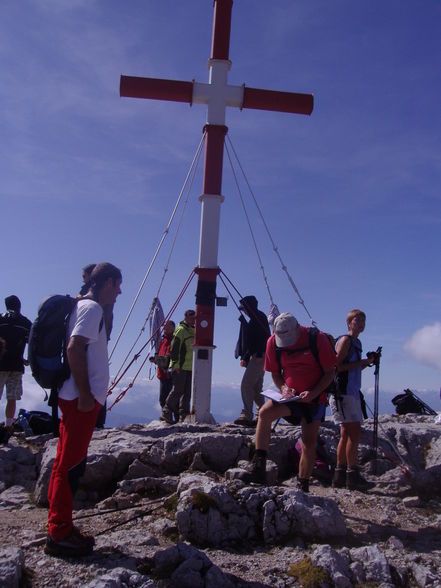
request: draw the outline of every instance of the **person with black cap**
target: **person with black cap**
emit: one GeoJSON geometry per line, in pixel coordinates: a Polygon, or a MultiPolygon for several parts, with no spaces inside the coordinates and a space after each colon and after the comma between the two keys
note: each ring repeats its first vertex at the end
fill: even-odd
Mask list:
{"type": "Polygon", "coordinates": [[[264,376],[264,360],[267,341],[270,336],[270,330],[266,315],[258,309],[258,302],[255,296],[250,295],[241,299],[239,309],[249,317],[249,321],[241,314],[239,318],[240,324],[239,336],[235,351],[235,358],[240,358],[240,365],[245,368],[241,384],[241,392],[243,404],[241,415],[234,422],[235,424],[248,427],[257,425],[253,418],[253,404],[256,404],[257,410],[265,403],[262,391],[264,376]]]}
{"type": "Polygon", "coordinates": [[[117,298],[121,293],[122,274],[120,269],[108,262],[103,262],[96,265],[91,275],[90,286],[87,296],[78,300],[69,317],[67,328],[67,345],[66,352],[70,373],[58,392],[58,405],[62,415],[57,450],[49,483],[47,496],[49,504],[48,519],[48,532],[44,549],[47,555],[77,557],[88,555],[93,551],[95,541],[93,537],[83,534],[73,521],[73,503],[80,479],[86,469],[88,448],[93,434],[98,414],[106,399],[109,380],[109,366],[106,331],[104,327],[104,318],[103,309],[108,304],[115,304],[117,298]]]}
{"type": "Polygon", "coordinates": [[[180,322],[174,332],[172,341],[170,347],[170,362],[169,367],[172,372],[172,388],[164,404],[160,420],[170,424],[174,423],[173,416],[177,411],[179,415],[179,422],[184,422],[186,417],[190,414],[191,388],[192,374],[193,350],[195,327],[194,329],[196,315],[194,309],[190,309],[184,312],[184,320],[180,322]]]}
{"type": "Polygon", "coordinates": [[[0,358],[0,400],[2,396],[4,387],[6,387],[6,396],[5,425],[12,433],[17,400],[21,399],[23,393],[22,380],[24,369],[24,365],[27,365],[27,361],[23,359],[23,355],[26,344],[28,341],[31,325],[31,321],[26,317],[21,314],[21,302],[17,296],[12,295],[5,298],[6,313],[0,315],[0,336],[5,342],[4,354],[0,358]]]}

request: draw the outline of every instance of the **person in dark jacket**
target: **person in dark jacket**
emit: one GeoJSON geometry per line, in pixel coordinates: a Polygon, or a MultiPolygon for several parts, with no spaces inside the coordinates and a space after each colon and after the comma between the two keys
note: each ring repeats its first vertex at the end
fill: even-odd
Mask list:
{"type": "Polygon", "coordinates": [[[0,337],[4,340],[5,344],[4,352],[0,359],[0,400],[2,396],[4,387],[6,387],[6,395],[5,426],[12,431],[17,401],[21,399],[23,393],[22,378],[24,371],[24,365],[27,365],[27,361],[23,359],[23,355],[25,347],[28,341],[31,325],[31,321],[26,317],[21,314],[21,302],[17,296],[12,295],[5,298],[5,303],[7,312],[0,315],[0,337]]]}
{"type": "Polygon", "coordinates": [[[236,359],[240,357],[240,365],[246,369],[241,382],[241,391],[243,407],[240,417],[233,422],[242,426],[255,426],[256,422],[253,419],[253,403],[255,403],[258,410],[265,402],[262,391],[264,376],[264,364],[266,345],[267,341],[270,336],[270,331],[266,315],[258,309],[258,302],[254,295],[249,295],[240,300],[239,310],[245,313],[249,318],[248,322],[242,313],[239,318],[240,324],[240,330],[235,352],[236,359]]]}

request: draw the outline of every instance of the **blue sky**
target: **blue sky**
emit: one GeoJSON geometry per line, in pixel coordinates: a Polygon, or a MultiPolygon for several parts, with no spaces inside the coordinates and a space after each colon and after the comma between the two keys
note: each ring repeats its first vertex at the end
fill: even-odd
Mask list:
{"type": "MultiPolygon", "coordinates": [[[[332,2],[317,0],[235,0],[233,7],[229,83],[315,94],[315,107],[311,117],[230,108],[226,118],[230,136],[279,250],[312,315],[322,329],[337,335],[345,331],[346,311],[358,306],[367,312],[367,326],[362,338],[365,351],[383,346],[380,386],[385,396],[409,387],[430,399],[441,385],[441,282],[439,264],[441,225],[441,33],[441,4],[435,0],[336,0],[332,2]]],[[[2,79],[0,86],[0,188],[3,249],[0,297],[15,293],[21,297],[24,314],[34,319],[40,299],[51,293],[77,293],[83,264],[108,259],[123,269],[123,292],[115,308],[115,336],[120,328],[164,230],[200,140],[206,114],[206,107],[119,98],[119,76],[123,74],[207,82],[213,9],[211,0],[129,0],[3,0],[0,9],[0,52],[2,79]]],[[[265,311],[269,302],[227,160],[225,160],[218,264],[243,295],[254,293],[265,311]]],[[[237,312],[232,301],[216,312],[213,403],[224,416],[240,411],[239,387],[242,371],[233,355],[238,329],[237,312]]],[[[201,180],[199,167],[160,298],[166,311],[171,307],[198,258],[201,180]]],[[[306,325],[309,321],[284,275],[252,205],[249,210],[273,296],[281,311],[290,310],[306,325]]],[[[115,371],[142,325],[163,273],[173,237],[174,224],[111,364],[115,371]]],[[[126,413],[148,396],[155,403],[158,384],[143,371],[138,385],[114,411],[126,413]]],[[[194,305],[194,282],[173,318],[180,321],[185,309],[194,305]]],[[[26,375],[28,405],[37,405],[42,394],[26,375]]],[[[363,386],[369,392],[374,382],[373,374],[365,371],[363,386]]],[[[220,283],[217,295],[226,295],[220,283]]]]}

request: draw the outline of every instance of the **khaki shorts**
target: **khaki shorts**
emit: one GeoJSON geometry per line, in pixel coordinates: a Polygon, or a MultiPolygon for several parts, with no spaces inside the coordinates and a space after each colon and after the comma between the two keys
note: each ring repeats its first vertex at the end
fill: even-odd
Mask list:
{"type": "Polygon", "coordinates": [[[362,414],[360,397],[355,397],[351,395],[346,395],[337,403],[334,396],[330,396],[329,403],[331,410],[333,419],[335,424],[339,424],[357,422],[363,422],[363,414],[362,414]]]}
{"type": "Polygon", "coordinates": [[[0,399],[2,398],[3,392],[4,387],[6,386],[6,400],[20,400],[22,396],[23,392],[22,383],[22,378],[23,374],[20,372],[11,371],[7,372],[0,371],[0,399]]]}

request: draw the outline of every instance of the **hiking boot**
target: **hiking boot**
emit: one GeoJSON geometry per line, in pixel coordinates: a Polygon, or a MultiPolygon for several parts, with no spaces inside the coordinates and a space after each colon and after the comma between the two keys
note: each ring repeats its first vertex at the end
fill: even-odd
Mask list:
{"type": "Polygon", "coordinates": [[[257,423],[258,422],[248,418],[244,415],[241,415],[239,418],[234,421],[234,424],[246,427],[255,427],[257,423]]]}
{"type": "Polygon", "coordinates": [[[244,467],[242,472],[236,478],[241,480],[247,484],[252,483],[264,485],[266,484],[266,455],[260,455],[255,453],[251,461],[244,467]]]}
{"type": "Polygon", "coordinates": [[[365,492],[374,486],[374,484],[369,482],[362,477],[359,472],[358,468],[348,468],[346,474],[346,489],[351,490],[357,490],[363,492],[365,492]]]}
{"type": "Polygon", "coordinates": [[[168,409],[163,409],[159,420],[165,422],[170,425],[174,423],[171,411],[167,410],[168,409]]]}
{"type": "Polygon", "coordinates": [[[83,540],[86,543],[90,544],[91,548],[95,546],[95,538],[91,535],[86,534],[82,532],[79,528],[74,525],[73,524],[72,530],[72,534],[76,535],[79,539],[83,540]]]}
{"type": "Polygon", "coordinates": [[[299,476],[297,484],[297,488],[301,490],[306,493],[309,493],[309,479],[305,478],[300,478],[299,476]]]}
{"type": "Polygon", "coordinates": [[[332,481],[332,487],[335,488],[344,488],[346,485],[346,472],[347,468],[346,465],[338,465],[334,471],[334,475],[332,481]]]}
{"type": "Polygon", "coordinates": [[[46,543],[44,548],[44,552],[49,555],[64,557],[80,557],[88,555],[93,552],[93,543],[90,542],[95,540],[91,537],[83,536],[78,529],[74,528],[69,536],[61,540],[56,541],[48,534],[46,539],[46,543]]]}
{"type": "Polygon", "coordinates": [[[251,462],[249,471],[251,475],[250,482],[260,484],[266,484],[266,456],[258,455],[255,453],[253,457],[251,462]]]}

